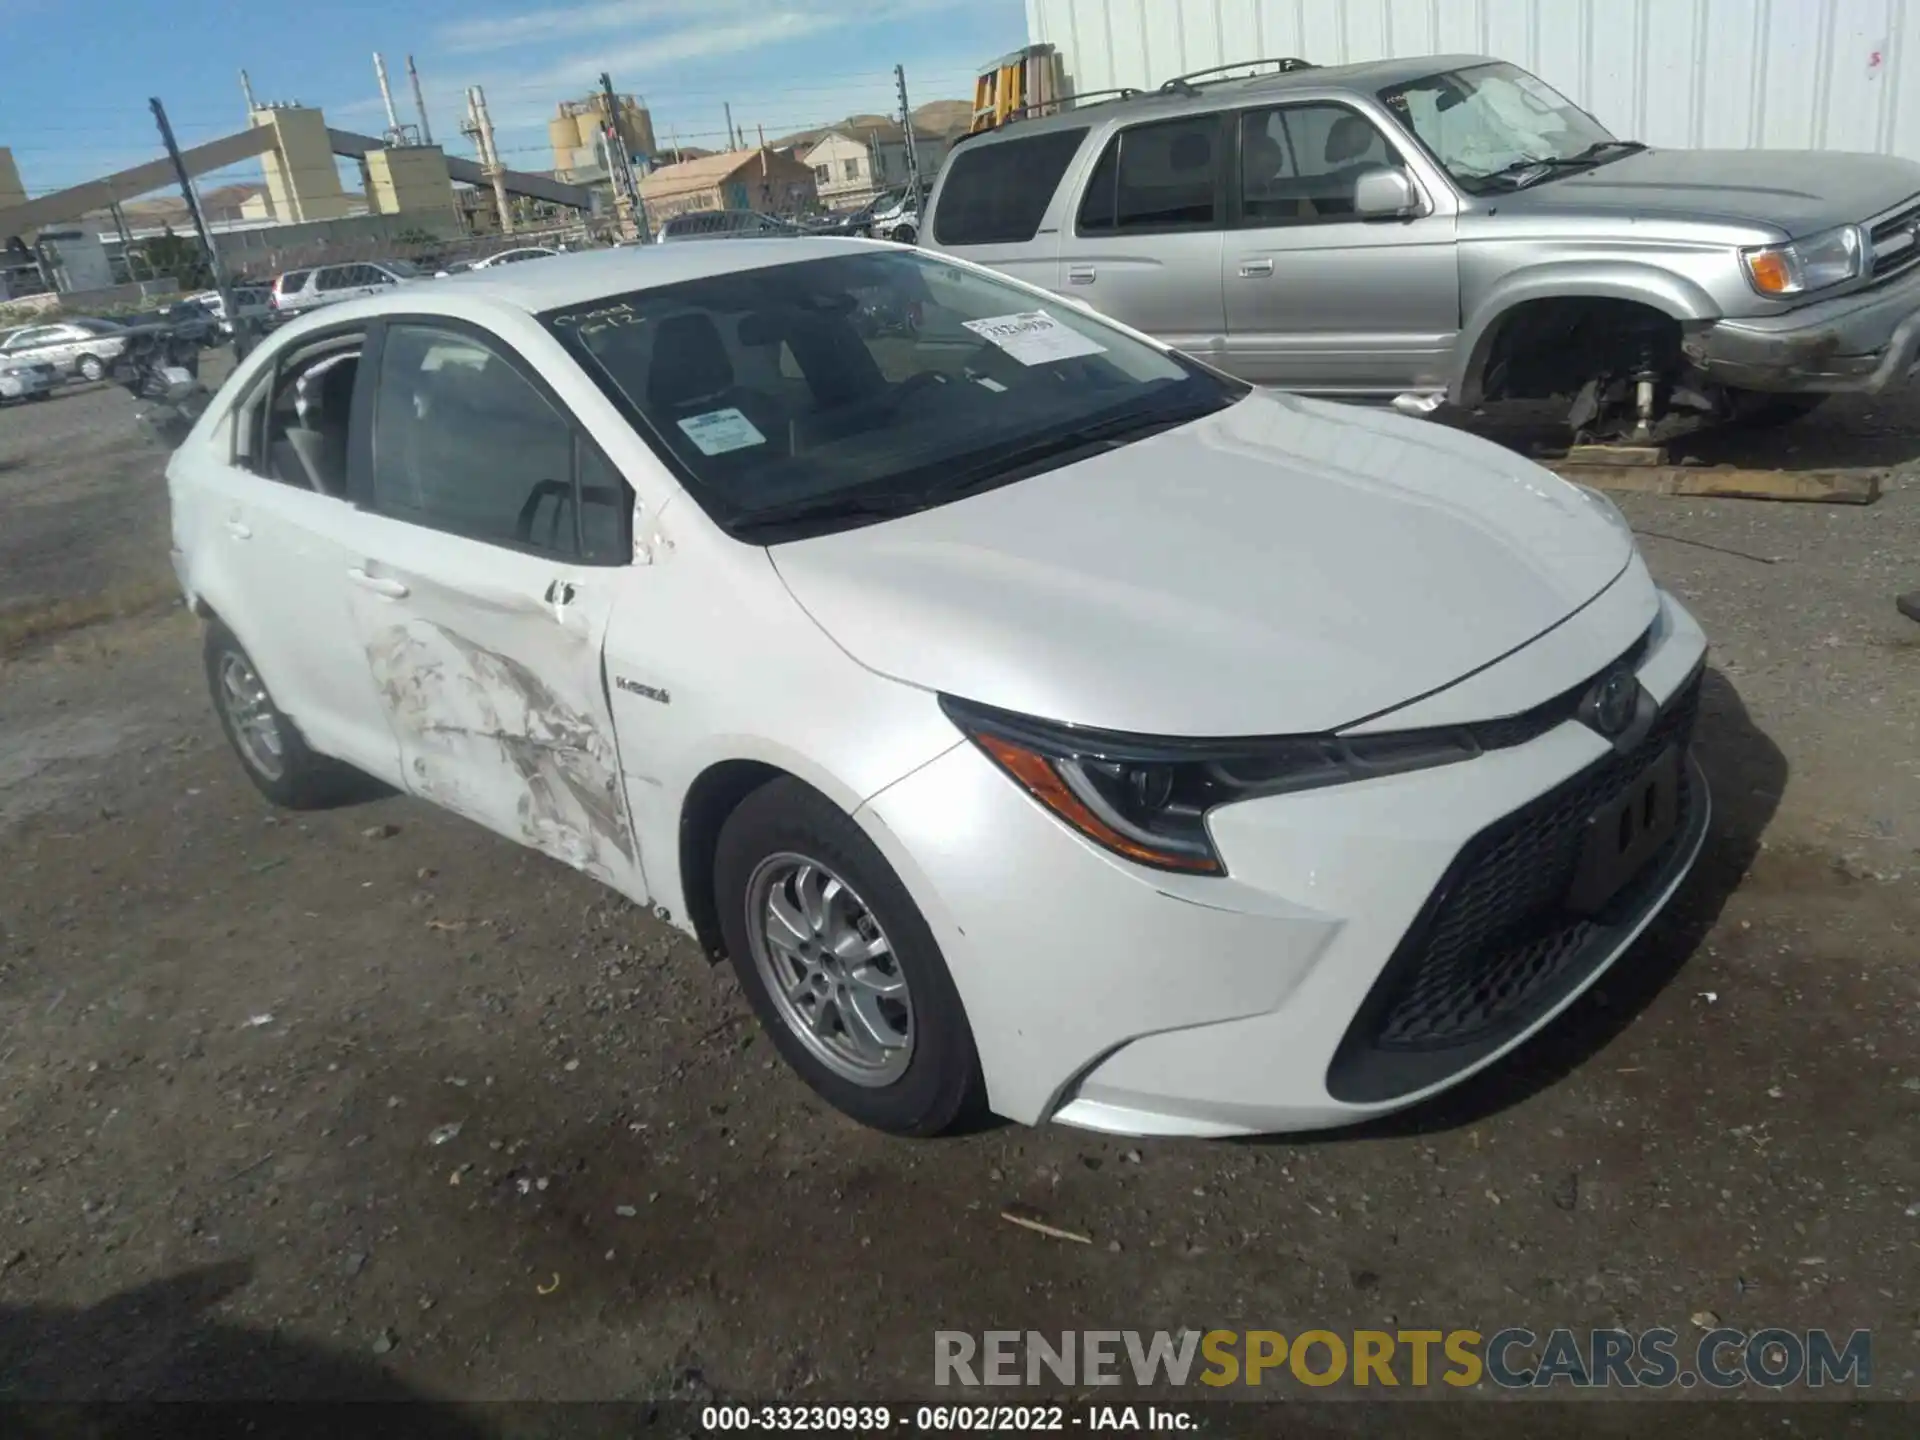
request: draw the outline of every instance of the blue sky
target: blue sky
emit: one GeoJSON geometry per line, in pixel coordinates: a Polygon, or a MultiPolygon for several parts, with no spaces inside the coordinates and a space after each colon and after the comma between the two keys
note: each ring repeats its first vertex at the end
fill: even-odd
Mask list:
{"type": "MultiPolygon", "coordinates": [[[[721,149],[725,102],[749,137],[763,124],[768,138],[856,112],[893,110],[892,66],[906,65],[911,101],[970,97],[974,70],[1026,41],[1024,0],[585,0],[541,5],[532,0],[409,0],[405,4],[300,0],[7,0],[0,7],[0,146],[11,147],[29,194],[44,193],[154,156],[159,149],[146,98],[160,96],[184,146],[216,137],[245,125],[237,71],[248,69],[258,98],[320,105],[334,126],[376,133],[385,125],[370,56],[384,54],[404,122],[414,119],[404,66],[410,52],[421,69],[435,138],[456,154],[472,155],[458,128],[466,85],[483,84],[505,163],[543,170],[551,165],[544,127],[559,100],[582,94],[606,68],[619,89],[646,97],[661,141],[721,149]]],[[[203,186],[258,177],[257,165],[201,180],[203,186]]]]}

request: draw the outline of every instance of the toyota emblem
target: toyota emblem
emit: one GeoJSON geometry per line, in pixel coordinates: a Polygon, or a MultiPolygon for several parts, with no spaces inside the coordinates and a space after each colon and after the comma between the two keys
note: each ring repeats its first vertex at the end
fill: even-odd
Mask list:
{"type": "Polygon", "coordinates": [[[1597,683],[1590,695],[1589,712],[1594,729],[1611,738],[1619,736],[1631,725],[1637,709],[1638,685],[1635,675],[1623,669],[1611,672],[1597,683]]]}

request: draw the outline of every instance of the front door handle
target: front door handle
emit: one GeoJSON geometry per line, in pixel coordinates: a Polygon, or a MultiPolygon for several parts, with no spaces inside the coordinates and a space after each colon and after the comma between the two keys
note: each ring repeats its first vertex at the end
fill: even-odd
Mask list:
{"type": "Polygon", "coordinates": [[[409,588],[403,583],[389,578],[372,575],[363,568],[351,567],[347,573],[359,585],[383,597],[394,599],[405,597],[410,593],[409,588]]]}
{"type": "Polygon", "coordinates": [[[1273,261],[1269,259],[1242,260],[1239,267],[1239,275],[1244,278],[1256,278],[1270,276],[1273,272],[1273,261]]]}
{"type": "Polygon", "coordinates": [[[1070,268],[1068,275],[1069,282],[1073,284],[1093,284],[1097,276],[1096,266],[1090,265],[1078,265],[1070,268]]]}
{"type": "Polygon", "coordinates": [[[226,528],[234,538],[242,540],[251,538],[252,532],[249,526],[239,519],[229,519],[226,523],[226,528]]]}
{"type": "Polygon", "coordinates": [[[545,594],[545,602],[557,606],[564,606],[572,603],[576,592],[573,584],[556,578],[550,584],[545,594]]]}

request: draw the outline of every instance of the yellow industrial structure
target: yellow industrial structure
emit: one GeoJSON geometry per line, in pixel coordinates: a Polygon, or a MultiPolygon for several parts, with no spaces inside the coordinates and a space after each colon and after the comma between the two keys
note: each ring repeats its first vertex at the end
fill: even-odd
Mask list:
{"type": "MultiPolygon", "coordinates": [[[[557,116],[548,123],[554,173],[564,178],[576,174],[605,175],[605,162],[600,131],[609,113],[608,97],[603,93],[594,93],[577,100],[561,102],[557,116]]],[[[649,111],[633,95],[616,95],[612,109],[616,129],[630,157],[643,161],[655,153],[656,143],[649,111]]]]}
{"type": "Polygon", "coordinates": [[[414,213],[436,211],[450,214],[456,210],[454,193],[444,153],[438,145],[412,145],[373,150],[364,157],[368,184],[367,200],[373,212],[383,214],[414,213]]]}
{"type": "Polygon", "coordinates": [[[24,187],[10,150],[0,146],[0,212],[26,203],[26,197],[24,187]]]}
{"type": "Polygon", "coordinates": [[[272,128],[275,142],[261,154],[273,217],[284,224],[342,218],[353,212],[350,200],[340,183],[329,129],[320,110],[306,107],[272,105],[253,109],[249,120],[253,128],[272,128]]]}

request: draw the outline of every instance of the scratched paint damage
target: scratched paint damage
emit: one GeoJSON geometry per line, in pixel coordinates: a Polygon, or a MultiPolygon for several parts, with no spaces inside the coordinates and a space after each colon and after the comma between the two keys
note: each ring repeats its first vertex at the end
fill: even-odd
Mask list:
{"type": "Polygon", "coordinates": [[[582,710],[566,702],[526,666],[435,623],[417,619],[378,631],[367,648],[372,671],[395,729],[412,789],[425,798],[494,825],[510,822],[526,842],[596,877],[619,885],[634,871],[636,853],[619,786],[617,758],[612,740],[582,710]]]}

